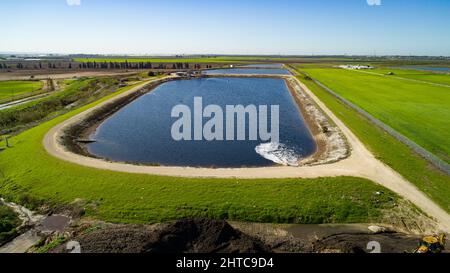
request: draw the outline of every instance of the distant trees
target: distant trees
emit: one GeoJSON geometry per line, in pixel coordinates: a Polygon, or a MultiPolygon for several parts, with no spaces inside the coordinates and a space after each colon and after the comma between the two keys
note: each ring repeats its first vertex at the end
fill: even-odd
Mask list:
{"type": "Polygon", "coordinates": [[[202,67],[211,68],[210,65],[193,64],[184,62],[162,63],[155,64],[150,62],[130,62],[126,60],[122,62],[106,61],[99,62],[95,61],[79,62],[68,61],[66,62],[46,60],[41,62],[24,62],[13,63],[8,66],[5,62],[0,62],[0,69],[6,69],[10,68],[19,69],[33,69],[38,70],[47,69],[51,70],[56,69],[64,69],[95,70],[99,69],[106,70],[148,70],[152,69],[163,70],[178,70],[201,69],[202,67]]]}
{"type": "Polygon", "coordinates": [[[110,69],[151,69],[153,68],[153,64],[149,62],[141,62],[131,63],[127,61],[123,62],[111,62],[113,61],[107,62],[105,61],[101,63],[94,61],[92,62],[87,62],[79,63],[79,68],[82,69],[105,69],[103,70],[110,69]]]}

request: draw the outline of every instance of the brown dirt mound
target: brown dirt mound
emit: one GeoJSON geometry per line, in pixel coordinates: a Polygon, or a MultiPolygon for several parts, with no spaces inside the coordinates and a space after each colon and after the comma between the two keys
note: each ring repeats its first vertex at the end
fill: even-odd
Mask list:
{"type": "Polygon", "coordinates": [[[188,219],[174,223],[161,231],[161,232],[153,234],[153,241],[145,246],[145,252],[183,252],[206,253],[253,253],[270,252],[269,248],[256,238],[253,238],[233,228],[226,221],[215,221],[203,219],[188,219]]]}
{"type": "Polygon", "coordinates": [[[333,235],[315,242],[313,245],[313,252],[325,253],[329,252],[336,253],[365,253],[372,252],[368,248],[368,242],[377,242],[380,244],[382,253],[394,253],[411,252],[417,245],[420,239],[420,236],[414,236],[397,233],[382,233],[380,234],[345,234],[333,235]]]}
{"type": "MultiPolygon", "coordinates": [[[[233,228],[225,221],[219,221],[203,219],[186,219],[152,229],[145,226],[132,226],[110,227],[79,236],[73,239],[80,243],[82,252],[85,253],[267,253],[271,250],[259,240],[249,236],[233,228]]],[[[61,246],[56,252],[66,252],[61,246]]]]}

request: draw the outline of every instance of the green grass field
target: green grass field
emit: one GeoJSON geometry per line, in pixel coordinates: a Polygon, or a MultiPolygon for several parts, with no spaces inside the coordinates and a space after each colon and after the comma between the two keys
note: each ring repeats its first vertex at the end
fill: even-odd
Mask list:
{"type": "Polygon", "coordinates": [[[42,139],[47,131],[64,120],[130,88],[127,87],[94,103],[65,114],[22,133],[11,139],[12,147],[0,153],[0,195],[33,208],[44,202],[53,205],[66,205],[77,200],[86,201],[87,215],[109,221],[133,223],[156,222],[193,216],[262,222],[321,223],[378,222],[386,209],[393,209],[398,203],[398,196],[390,191],[365,179],[344,177],[302,180],[298,179],[265,180],[213,179],[191,179],[120,173],[83,167],[54,158],[47,154],[42,144],[42,139]],[[383,195],[375,194],[379,190],[383,195]]]}
{"type": "Polygon", "coordinates": [[[415,185],[445,210],[450,212],[450,182],[450,177],[433,167],[427,161],[416,154],[408,147],[377,127],[365,118],[357,113],[352,109],[341,102],[310,80],[306,80],[301,76],[297,77],[307,85],[312,92],[341,120],[349,127],[352,131],[378,159],[391,167],[415,185]]]}
{"type": "Polygon", "coordinates": [[[17,96],[22,95],[40,90],[43,86],[43,83],[40,81],[0,81],[0,101],[11,98],[17,96]]]}
{"type": "Polygon", "coordinates": [[[185,58],[132,58],[134,57],[126,58],[116,58],[112,57],[98,58],[75,58],[74,61],[79,62],[92,62],[94,61],[99,63],[102,62],[123,62],[127,61],[131,63],[141,62],[164,63],[219,63],[227,63],[240,62],[245,63],[255,61],[281,61],[288,60],[287,58],[261,57],[234,57],[223,56],[219,57],[192,58],[187,57],[185,58]]]}
{"type": "MultiPolygon", "coordinates": [[[[365,110],[383,122],[389,125],[407,137],[447,162],[450,162],[450,132],[447,128],[450,124],[450,88],[389,77],[370,74],[363,72],[331,68],[313,68],[309,67],[301,69],[342,96],[365,110]]],[[[418,74],[411,77],[419,77],[423,80],[430,79],[428,75],[418,74]]],[[[431,79],[445,81],[441,79],[449,75],[439,75],[431,79]]]]}

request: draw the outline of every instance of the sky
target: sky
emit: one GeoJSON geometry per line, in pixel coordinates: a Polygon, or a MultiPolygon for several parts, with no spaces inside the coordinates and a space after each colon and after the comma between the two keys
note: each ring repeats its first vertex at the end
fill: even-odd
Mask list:
{"type": "Polygon", "coordinates": [[[0,0],[0,52],[15,52],[77,54],[125,54],[148,55],[188,54],[303,55],[411,55],[450,56],[450,0],[242,0],[17,0],[0,0]]]}

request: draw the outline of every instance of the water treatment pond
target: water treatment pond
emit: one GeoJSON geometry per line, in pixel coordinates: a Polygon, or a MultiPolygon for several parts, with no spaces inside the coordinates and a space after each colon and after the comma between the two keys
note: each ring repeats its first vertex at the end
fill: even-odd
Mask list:
{"type": "Polygon", "coordinates": [[[290,72],[288,70],[280,68],[231,68],[229,69],[220,69],[206,70],[202,72],[206,75],[215,75],[224,74],[233,75],[231,74],[238,75],[242,75],[246,74],[255,75],[290,75],[290,72]]]}
{"type": "MultiPolygon", "coordinates": [[[[316,149],[316,145],[300,112],[292,97],[284,80],[267,78],[201,78],[197,79],[171,81],[163,84],[124,107],[104,121],[90,137],[97,141],[88,145],[88,150],[91,154],[114,161],[171,166],[216,167],[251,167],[275,165],[275,163],[295,165],[299,158],[311,155],[316,149]],[[275,143],[264,142],[260,139],[239,141],[202,140],[198,141],[174,140],[171,133],[172,125],[180,118],[172,117],[171,113],[174,106],[181,104],[193,109],[195,97],[201,97],[204,107],[213,104],[225,109],[227,105],[268,105],[270,114],[270,105],[279,105],[279,142],[275,143]]],[[[203,125],[212,118],[203,118],[203,125]]],[[[269,130],[272,124],[269,120],[268,124],[269,130]]],[[[247,115],[246,122],[250,121],[247,115]]]]}

